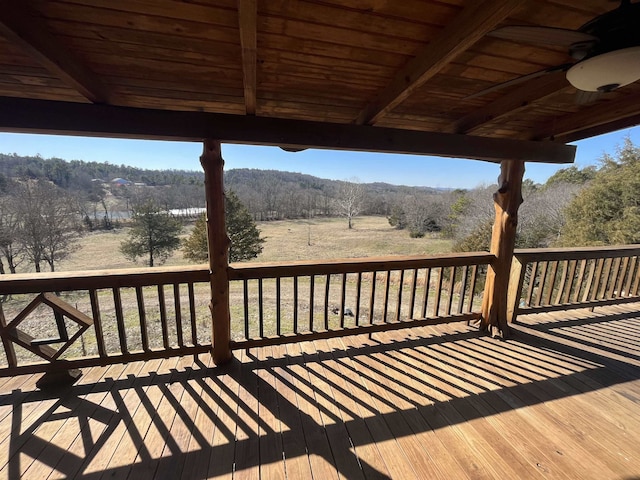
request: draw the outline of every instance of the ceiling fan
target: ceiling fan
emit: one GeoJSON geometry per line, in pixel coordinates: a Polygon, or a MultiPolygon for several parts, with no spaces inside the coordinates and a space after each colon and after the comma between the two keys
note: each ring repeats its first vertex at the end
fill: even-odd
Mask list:
{"type": "Polygon", "coordinates": [[[629,0],[621,0],[620,5],[615,9],[596,17],[576,30],[539,26],[506,26],[498,28],[487,34],[493,37],[522,43],[543,44],[565,47],[574,61],[549,68],[513,79],[473,94],[466,98],[474,98],[508,86],[518,84],[554,72],[565,71],[567,80],[585,97],[590,98],[640,80],[640,2],[633,3],[629,0]]]}

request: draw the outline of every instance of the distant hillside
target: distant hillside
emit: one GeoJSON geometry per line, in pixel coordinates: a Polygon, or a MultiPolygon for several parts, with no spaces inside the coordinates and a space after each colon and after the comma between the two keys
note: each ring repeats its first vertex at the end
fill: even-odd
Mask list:
{"type": "MultiPolygon", "coordinates": [[[[152,195],[168,208],[204,207],[203,181],[205,175],[200,171],[172,170],[148,170],[129,166],[79,160],[66,161],[59,158],[45,159],[39,156],[21,156],[13,154],[0,154],[0,185],[10,179],[46,179],[58,186],[84,197],[91,195],[95,196],[96,185],[109,185],[109,196],[116,198],[134,198],[140,191],[129,191],[128,185],[144,185],[143,193],[152,195]],[[117,183],[110,183],[117,178],[125,179],[117,183]]],[[[301,173],[255,169],[232,169],[225,172],[225,186],[235,191],[254,217],[259,220],[298,218],[321,215],[328,216],[338,214],[335,201],[345,182],[321,178],[301,173]]],[[[443,195],[443,190],[426,187],[412,187],[376,182],[362,185],[364,192],[360,213],[367,214],[389,215],[393,208],[409,197],[435,197],[443,195]]]]}
{"type": "Polygon", "coordinates": [[[80,189],[89,188],[93,179],[98,179],[107,182],[115,178],[123,178],[135,183],[144,183],[151,186],[158,186],[202,183],[204,177],[203,172],[179,170],[148,170],[122,165],[117,165],[105,162],[86,162],[82,160],[74,160],[68,161],[58,158],[45,159],[39,156],[21,156],[14,154],[0,154],[0,176],[7,178],[46,178],[62,188],[80,189]]]}

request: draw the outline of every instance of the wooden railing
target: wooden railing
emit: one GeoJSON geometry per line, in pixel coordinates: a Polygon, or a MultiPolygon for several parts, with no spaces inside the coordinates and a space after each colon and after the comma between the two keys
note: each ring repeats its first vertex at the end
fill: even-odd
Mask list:
{"type": "Polygon", "coordinates": [[[473,320],[479,318],[486,267],[495,257],[486,253],[471,253],[452,256],[367,258],[359,259],[344,259],[321,262],[300,262],[285,264],[240,264],[230,267],[231,298],[240,300],[231,302],[232,348],[237,349],[307,340],[373,332],[421,325],[473,320]]]}
{"type": "Polygon", "coordinates": [[[135,269],[28,275],[7,275],[0,277],[0,295],[4,298],[0,308],[1,337],[6,360],[0,373],[4,375],[105,364],[197,353],[209,351],[211,346],[211,317],[208,306],[210,296],[208,268],[194,267],[135,269]]]}
{"type": "MultiPolygon", "coordinates": [[[[192,267],[137,269],[28,275],[5,275],[0,277],[0,336],[6,361],[0,367],[0,376],[208,352],[212,345],[211,293],[208,267],[192,267]]],[[[487,252],[424,257],[387,257],[276,264],[234,264],[229,267],[232,349],[237,349],[435,324],[479,319],[487,268],[496,258],[487,252]]],[[[640,245],[611,248],[547,249],[516,250],[512,267],[508,296],[508,313],[511,321],[519,313],[568,309],[640,301],[640,245]]]]}
{"type": "Polygon", "coordinates": [[[639,291],[640,277],[640,245],[629,246],[550,249],[523,249],[515,251],[512,265],[508,299],[508,320],[513,321],[519,313],[529,313],[599,306],[640,301],[639,291]]]}

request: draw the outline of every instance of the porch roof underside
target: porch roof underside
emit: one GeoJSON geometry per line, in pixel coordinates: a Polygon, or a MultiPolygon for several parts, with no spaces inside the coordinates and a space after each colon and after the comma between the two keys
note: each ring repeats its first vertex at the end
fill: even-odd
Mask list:
{"type": "Polygon", "coordinates": [[[523,478],[635,478],[640,470],[640,352],[637,304],[521,317],[513,339],[499,342],[464,325],[427,327],[405,331],[311,342],[243,351],[228,368],[209,368],[210,356],[176,358],[88,368],[78,384],[61,393],[35,390],[36,375],[5,378],[0,385],[0,475],[7,478],[232,478],[271,478],[376,479],[523,478]]]}
{"type": "Polygon", "coordinates": [[[560,71],[474,97],[480,91],[524,75],[571,61],[564,48],[517,43],[486,35],[497,26],[518,24],[541,25],[574,29],[598,15],[615,8],[609,0],[509,0],[461,1],[296,0],[284,1],[231,0],[182,1],[172,0],[30,0],[22,2],[0,0],[0,130],[81,134],[122,137],[198,140],[206,136],[228,142],[443,155],[498,161],[505,159],[571,163],[575,151],[564,143],[630,126],[640,122],[640,83],[631,84],[586,103],[575,102],[576,92],[560,71]]]}

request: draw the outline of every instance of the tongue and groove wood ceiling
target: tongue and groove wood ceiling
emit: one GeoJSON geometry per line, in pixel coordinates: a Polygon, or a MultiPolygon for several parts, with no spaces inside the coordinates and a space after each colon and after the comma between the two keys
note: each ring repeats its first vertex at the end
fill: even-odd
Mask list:
{"type": "Polygon", "coordinates": [[[594,17],[615,8],[617,3],[606,0],[565,0],[543,1],[509,0],[192,0],[0,0],[0,108],[9,108],[15,98],[187,112],[200,112],[350,125],[369,125],[394,129],[519,140],[563,143],[636,124],[640,121],[640,81],[586,102],[576,102],[576,92],[561,71],[476,96],[478,92],[524,75],[571,61],[565,48],[521,43],[487,36],[490,31],[502,25],[540,25],[576,29],[594,17]]]}

